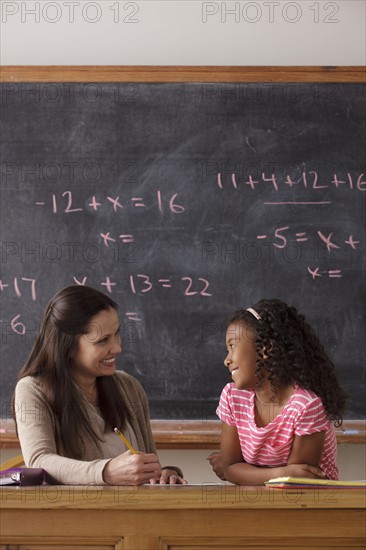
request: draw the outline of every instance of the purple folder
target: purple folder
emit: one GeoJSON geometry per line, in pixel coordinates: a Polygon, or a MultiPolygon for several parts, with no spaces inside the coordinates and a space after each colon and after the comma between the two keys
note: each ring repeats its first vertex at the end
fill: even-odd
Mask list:
{"type": "Polygon", "coordinates": [[[54,484],[54,481],[44,469],[40,468],[34,468],[18,467],[0,471],[0,486],[12,485],[25,486],[48,484],[54,484]]]}

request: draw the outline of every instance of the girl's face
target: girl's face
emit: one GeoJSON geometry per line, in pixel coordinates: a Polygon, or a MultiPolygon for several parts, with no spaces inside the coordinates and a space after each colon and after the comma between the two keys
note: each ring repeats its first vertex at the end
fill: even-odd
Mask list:
{"type": "Polygon", "coordinates": [[[122,351],[121,345],[120,328],[120,324],[116,310],[110,308],[100,312],[92,318],[89,324],[89,329],[87,334],[81,335],[76,349],[71,358],[71,364],[73,376],[77,379],[94,379],[99,376],[112,375],[116,369],[116,355],[122,351]]]}
{"type": "Polygon", "coordinates": [[[226,344],[228,353],[224,361],[225,366],[230,370],[233,381],[237,389],[252,389],[256,386],[257,378],[255,374],[257,357],[256,353],[254,332],[238,321],[229,325],[226,335],[226,344]]]}

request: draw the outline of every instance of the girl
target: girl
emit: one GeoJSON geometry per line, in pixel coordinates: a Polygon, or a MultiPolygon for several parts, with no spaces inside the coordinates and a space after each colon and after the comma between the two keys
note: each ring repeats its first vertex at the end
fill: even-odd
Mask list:
{"type": "Polygon", "coordinates": [[[260,301],[251,308],[236,311],[230,319],[226,335],[227,355],[224,364],[229,370],[233,381],[224,388],[221,395],[217,413],[222,422],[221,456],[211,456],[211,463],[219,476],[237,484],[262,484],[272,478],[285,476],[338,479],[336,460],[337,443],[333,423],[341,424],[346,401],[346,396],[338,382],[334,366],[312,328],[296,310],[278,299],[260,301]]]}
{"type": "Polygon", "coordinates": [[[69,286],[57,293],[47,307],[40,330],[28,359],[20,373],[14,396],[14,408],[16,424],[25,464],[29,467],[43,468],[59,483],[131,485],[140,485],[146,483],[185,483],[181,469],[173,467],[160,468],[151,431],[147,398],[139,382],[124,371],[116,371],[116,358],[121,351],[120,324],[117,312],[117,304],[107,296],[94,289],[84,286],[69,286]],[[113,431],[113,427],[118,427],[139,453],[133,454],[113,431]]]}

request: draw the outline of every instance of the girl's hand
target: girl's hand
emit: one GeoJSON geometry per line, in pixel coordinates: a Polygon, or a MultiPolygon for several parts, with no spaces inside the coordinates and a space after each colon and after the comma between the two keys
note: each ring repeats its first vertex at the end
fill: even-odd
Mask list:
{"type": "Polygon", "coordinates": [[[319,478],[324,479],[326,475],[319,467],[314,466],[306,464],[292,464],[284,467],[283,470],[285,472],[278,477],[283,477],[287,476],[292,477],[319,478]]]}
{"type": "Polygon", "coordinates": [[[188,482],[184,479],[178,475],[177,471],[172,469],[164,468],[163,470],[162,468],[160,475],[151,478],[150,481],[151,484],[162,484],[160,485],[169,484],[187,484],[188,482]]]}
{"type": "Polygon", "coordinates": [[[126,451],[109,461],[106,465],[103,471],[103,478],[105,482],[111,485],[141,485],[149,482],[151,478],[159,478],[161,475],[161,469],[160,464],[156,455],[143,453],[134,454],[130,451],[126,451]]]}
{"type": "Polygon", "coordinates": [[[214,472],[221,480],[226,481],[225,474],[224,476],[224,471],[222,458],[222,454],[223,453],[215,451],[217,452],[213,452],[207,457],[207,461],[208,459],[211,465],[214,472]]]}

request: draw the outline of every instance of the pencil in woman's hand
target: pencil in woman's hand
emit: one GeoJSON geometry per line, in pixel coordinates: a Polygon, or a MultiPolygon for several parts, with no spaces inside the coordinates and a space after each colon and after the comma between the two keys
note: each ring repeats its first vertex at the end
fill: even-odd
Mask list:
{"type": "Polygon", "coordinates": [[[118,428],[114,428],[114,431],[120,438],[125,444],[128,448],[133,454],[138,454],[138,452],[127,439],[121,432],[118,428]]]}

